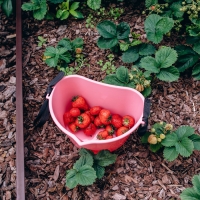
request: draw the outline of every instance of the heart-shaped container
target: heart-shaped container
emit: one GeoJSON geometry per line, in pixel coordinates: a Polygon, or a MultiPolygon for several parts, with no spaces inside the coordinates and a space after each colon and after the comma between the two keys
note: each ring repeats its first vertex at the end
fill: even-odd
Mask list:
{"type": "Polygon", "coordinates": [[[51,94],[47,97],[49,100],[49,108],[52,119],[61,131],[66,134],[74,145],[79,148],[85,148],[91,150],[96,153],[101,150],[106,150],[113,151],[117,149],[122,146],[131,134],[142,124],[144,124],[143,118],[144,102],[145,99],[141,93],[136,90],[131,88],[111,85],[91,80],[82,76],[76,75],[70,75],[66,76],[55,85],[51,94]],[[97,129],[96,133],[91,137],[84,134],[81,130],[75,134],[71,133],[69,129],[65,125],[63,119],[63,114],[71,108],[71,101],[72,97],[77,95],[84,96],[90,107],[96,106],[100,106],[104,108],[108,109],[113,113],[120,114],[121,116],[128,115],[135,117],[135,125],[128,131],[123,135],[106,140],[98,140],[96,136],[101,129],[97,129]]]}

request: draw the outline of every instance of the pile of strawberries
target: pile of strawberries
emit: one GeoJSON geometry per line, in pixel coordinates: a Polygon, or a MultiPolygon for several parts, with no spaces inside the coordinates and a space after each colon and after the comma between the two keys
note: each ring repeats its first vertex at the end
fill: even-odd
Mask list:
{"type": "Polygon", "coordinates": [[[107,109],[103,108],[100,106],[89,107],[89,106],[84,97],[80,96],[77,95],[72,98],[72,108],[68,111],[64,113],[63,118],[65,124],[70,130],[74,134],[81,129],[84,133],[84,134],[88,136],[92,136],[96,131],[97,129],[102,128],[104,128],[97,135],[98,140],[103,140],[113,138],[114,134],[116,135],[114,136],[119,136],[123,134],[129,130],[135,123],[135,119],[131,116],[127,115],[123,116],[123,117],[118,114],[113,114],[107,109]]]}

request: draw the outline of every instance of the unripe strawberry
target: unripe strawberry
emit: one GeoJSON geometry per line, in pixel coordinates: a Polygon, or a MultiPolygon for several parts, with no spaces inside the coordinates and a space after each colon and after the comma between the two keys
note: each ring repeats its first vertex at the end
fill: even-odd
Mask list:
{"type": "Polygon", "coordinates": [[[154,133],[155,133],[155,128],[151,128],[151,132],[154,133]]]}
{"type": "Polygon", "coordinates": [[[163,139],[165,139],[165,135],[164,134],[160,134],[160,138],[163,139]]]}
{"type": "Polygon", "coordinates": [[[174,129],[172,128],[174,127],[170,124],[166,124],[164,128],[165,128],[166,131],[174,129]]]}
{"type": "Polygon", "coordinates": [[[161,138],[157,138],[157,141],[160,142],[161,142],[161,138]]]}
{"type": "Polygon", "coordinates": [[[150,144],[157,144],[157,139],[155,135],[153,134],[151,134],[150,136],[149,134],[148,141],[150,144]]]}

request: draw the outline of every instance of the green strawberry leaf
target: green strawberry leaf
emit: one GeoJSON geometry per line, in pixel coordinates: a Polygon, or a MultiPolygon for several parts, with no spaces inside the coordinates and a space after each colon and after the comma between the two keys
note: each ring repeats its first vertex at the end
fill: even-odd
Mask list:
{"type": "Polygon", "coordinates": [[[80,185],[85,186],[93,184],[96,178],[97,178],[95,170],[90,166],[89,165],[86,165],[82,166],[79,170],[79,171],[76,176],[77,176],[77,180],[80,185]]]}
{"type": "Polygon", "coordinates": [[[189,139],[193,142],[194,148],[194,150],[200,150],[200,136],[196,134],[193,134],[189,136],[189,139]]]}
{"type": "Polygon", "coordinates": [[[158,0],[145,0],[145,4],[146,8],[150,8],[149,7],[158,3],[158,0]]]}
{"type": "Polygon", "coordinates": [[[125,83],[123,83],[120,81],[119,80],[115,74],[110,74],[106,76],[103,81],[105,83],[118,86],[125,86],[125,83]]]}
{"type": "Polygon", "coordinates": [[[158,144],[150,144],[150,150],[155,153],[163,147],[161,143],[156,143],[158,144]]]}
{"type": "Polygon", "coordinates": [[[145,135],[144,134],[141,138],[141,142],[145,144],[146,143],[148,143],[148,138],[151,133],[152,132],[146,132],[145,135]]]}
{"type": "Polygon", "coordinates": [[[200,175],[195,175],[192,180],[193,186],[194,189],[197,194],[200,195],[200,175]]]}
{"type": "Polygon", "coordinates": [[[99,48],[104,49],[109,49],[117,45],[118,43],[118,39],[116,38],[105,38],[101,37],[99,38],[98,39],[97,44],[99,48]]]}
{"type": "Polygon", "coordinates": [[[59,18],[61,19],[59,20],[64,20],[68,18],[70,13],[68,12],[70,11],[64,10],[65,11],[61,10],[61,14],[60,17],[57,17],[57,14],[56,17],[59,18]]]}
{"type": "Polygon", "coordinates": [[[80,2],[73,2],[71,6],[70,5],[70,10],[76,10],[79,6],[80,2]]]}
{"type": "Polygon", "coordinates": [[[115,154],[110,153],[108,150],[103,150],[101,151],[96,155],[94,157],[95,162],[99,165],[103,167],[107,166],[114,163],[116,161],[117,155],[115,154]]]}
{"type": "Polygon", "coordinates": [[[67,170],[66,181],[66,186],[71,189],[77,186],[78,185],[78,181],[76,177],[77,173],[77,171],[73,169],[72,169],[68,171],[67,170]]]}
{"type": "Polygon", "coordinates": [[[104,21],[99,23],[96,28],[97,28],[98,31],[100,35],[104,38],[108,39],[115,38],[117,35],[117,27],[113,22],[106,20],[104,21]]]}
{"type": "Polygon", "coordinates": [[[79,48],[83,48],[84,41],[82,40],[84,39],[77,37],[79,38],[75,38],[71,43],[71,44],[74,49],[79,48]]]}
{"type": "Polygon", "coordinates": [[[177,68],[176,68],[172,66],[167,68],[162,68],[158,74],[156,75],[158,79],[163,80],[161,81],[166,81],[171,82],[175,81],[179,79],[180,74],[177,68]]]}
{"type": "Polygon", "coordinates": [[[80,19],[84,18],[83,14],[81,12],[73,10],[69,10],[70,14],[74,16],[76,18],[80,19]]]}
{"type": "Polygon", "coordinates": [[[49,67],[56,67],[58,63],[59,56],[57,54],[55,57],[46,59],[45,62],[49,67]]]}
{"type": "Polygon", "coordinates": [[[180,140],[185,137],[188,137],[194,134],[194,128],[189,126],[180,126],[175,132],[179,140],[180,140]]]}
{"type": "Polygon", "coordinates": [[[78,159],[80,160],[77,160],[73,167],[73,169],[79,170],[83,165],[87,165],[92,166],[93,164],[93,157],[91,153],[85,149],[81,149],[79,152],[79,154],[82,156],[78,159]]]}
{"type": "Polygon", "coordinates": [[[105,168],[101,166],[94,162],[94,163],[93,167],[96,172],[97,178],[100,179],[104,176],[105,172],[105,168]]]}
{"type": "Polygon", "coordinates": [[[147,88],[143,88],[145,89],[141,92],[144,97],[148,97],[152,92],[152,88],[150,87],[145,87],[147,88]]]}
{"type": "Polygon", "coordinates": [[[12,13],[13,11],[13,7],[12,0],[4,0],[2,4],[2,9],[8,18],[12,13]]]}
{"type": "Polygon", "coordinates": [[[183,45],[179,45],[175,47],[176,52],[177,50],[178,55],[178,59],[176,63],[176,65],[179,71],[182,72],[191,67],[198,61],[199,57],[199,56],[191,47],[183,45]]]}
{"type": "Polygon", "coordinates": [[[176,151],[180,153],[180,155],[184,156],[185,157],[189,157],[192,153],[194,149],[194,147],[193,142],[189,139],[185,137],[184,138],[183,137],[179,143],[178,141],[175,145],[176,149],[176,151]]]}
{"type": "Polygon", "coordinates": [[[193,45],[193,50],[199,54],[200,54],[200,42],[199,41],[193,45]]]}
{"type": "Polygon", "coordinates": [[[153,45],[149,44],[147,44],[143,43],[139,45],[139,54],[143,56],[146,56],[151,55],[155,53],[155,47],[153,45]]]}
{"type": "Polygon", "coordinates": [[[101,4],[101,0],[87,0],[87,4],[91,9],[96,10],[100,8],[101,4]]]}
{"type": "Polygon", "coordinates": [[[197,192],[193,189],[195,188],[187,188],[183,190],[183,191],[180,195],[181,200],[199,200],[200,199],[200,195],[196,193],[197,192]]]}
{"type": "Polygon", "coordinates": [[[172,134],[167,134],[165,138],[165,139],[162,140],[161,144],[166,147],[170,147],[175,146],[175,145],[178,141],[178,138],[176,134],[174,133],[170,133],[172,134]]]}
{"type": "Polygon", "coordinates": [[[122,40],[128,38],[130,33],[130,28],[129,24],[125,23],[127,22],[122,22],[118,25],[117,26],[117,38],[118,40],[122,40]]]}
{"type": "Polygon", "coordinates": [[[117,68],[116,73],[117,79],[122,82],[124,83],[128,83],[130,79],[129,78],[129,73],[127,68],[123,66],[119,66],[121,67],[117,68]]]}
{"type": "Polygon", "coordinates": [[[147,57],[142,58],[140,62],[140,66],[146,70],[151,72],[154,73],[159,73],[160,69],[158,68],[159,66],[156,61],[155,58],[154,58],[150,56],[145,56],[147,57]]]}
{"type": "Polygon", "coordinates": [[[62,47],[69,51],[72,50],[72,46],[70,40],[71,39],[65,38],[64,38],[60,40],[57,45],[58,49],[60,47],[62,47]]]}
{"type": "Polygon", "coordinates": [[[175,2],[171,4],[170,8],[172,12],[175,17],[180,18],[183,16],[184,12],[182,11],[180,11],[180,9],[182,6],[181,2],[179,1],[177,2],[175,2]]]}
{"type": "Polygon", "coordinates": [[[136,46],[132,46],[134,47],[131,47],[126,51],[122,54],[122,61],[125,63],[131,63],[136,61],[137,59],[138,61],[139,56],[138,51],[138,47],[136,46]]]}
{"type": "Polygon", "coordinates": [[[174,26],[174,22],[173,19],[172,19],[168,17],[164,17],[162,18],[158,21],[156,25],[156,30],[155,28],[156,32],[158,32],[164,34],[168,33],[173,27],[174,26]]]}
{"type": "Polygon", "coordinates": [[[162,47],[156,52],[155,57],[156,61],[159,65],[160,68],[167,68],[169,67],[176,62],[177,58],[177,54],[175,50],[169,47],[164,46],[162,47]]]}
{"type": "Polygon", "coordinates": [[[171,161],[175,160],[178,156],[178,152],[177,152],[175,147],[165,147],[163,153],[163,155],[166,160],[171,161]]]}

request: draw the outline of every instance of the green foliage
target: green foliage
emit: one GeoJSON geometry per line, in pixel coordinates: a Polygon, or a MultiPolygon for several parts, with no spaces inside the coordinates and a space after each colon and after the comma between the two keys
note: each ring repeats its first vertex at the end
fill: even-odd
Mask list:
{"type": "Polygon", "coordinates": [[[48,66],[52,67],[56,67],[60,70],[65,72],[65,74],[72,74],[73,72],[77,72],[84,64],[85,59],[81,53],[76,53],[76,51],[78,48],[82,51],[83,46],[83,42],[82,38],[77,38],[72,41],[71,42],[68,38],[64,38],[58,42],[57,46],[54,47],[52,46],[47,47],[44,53],[44,55],[43,59],[48,66]],[[72,69],[73,68],[68,68],[68,64],[74,61],[79,64],[78,65],[72,69]]]}
{"type": "Polygon", "coordinates": [[[100,8],[101,4],[101,0],[87,0],[87,4],[90,8],[94,10],[98,10],[100,8]]]}
{"type": "Polygon", "coordinates": [[[112,21],[106,20],[102,22],[100,22],[97,26],[97,30],[100,35],[100,37],[97,42],[98,47],[102,49],[109,49],[113,47],[114,47],[119,44],[119,40],[124,40],[128,39],[130,32],[130,28],[128,24],[124,22],[122,22],[117,25],[115,25],[112,21]]]}
{"type": "Polygon", "coordinates": [[[157,4],[158,2],[158,0],[145,0],[145,6],[148,8],[153,5],[157,4]]]}
{"type": "Polygon", "coordinates": [[[155,74],[157,78],[163,81],[168,81],[170,82],[178,80],[179,76],[179,72],[178,69],[171,65],[174,64],[176,62],[177,58],[177,54],[175,50],[169,47],[163,46],[155,53],[155,58],[150,56],[147,56],[141,59],[140,64],[140,66],[149,72],[150,74],[153,73],[155,74]]]}
{"type": "Polygon", "coordinates": [[[64,20],[68,18],[70,14],[76,18],[80,19],[84,18],[81,12],[77,11],[77,10],[79,7],[80,2],[73,2],[70,7],[69,2],[69,0],[68,0],[65,2],[61,3],[58,7],[57,14],[56,12],[56,17],[62,20],[64,20]]]}
{"type": "Polygon", "coordinates": [[[188,126],[181,126],[174,132],[168,135],[166,135],[166,138],[160,143],[165,147],[163,153],[165,159],[169,161],[173,161],[174,160],[180,155],[184,157],[189,157],[193,152],[193,150],[197,150],[196,148],[200,149],[197,147],[197,143],[199,146],[200,136],[194,133],[194,129],[192,127],[188,126]]]}
{"type": "Polygon", "coordinates": [[[6,15],[8,18],[13,12],[13,5],[12,0],[1,0],[0,2],[0,6],[1,6],[3,11],[6,15]],[[2,3],[2,7],[1,5],[2,3]]]}
{"type": "Polygon", "coordinates": [[[48,39],[44,39],[42,36],[38,36],[38,41],[39,39],[38,44],[38,46],[41,47],[47,40],[48,39]]]}
{"type": "Polygon", "coordinates": [[[194,178],[193,176],[192,181],[193,187],[184,189],[180,195],[181,200],[199,200],[200,198],[200,175],[194,175],[194,178]]]}
{"type": "Polygon", "coordinates": [[[47,4],[46,0],[30,0],[30,2],[28,3],[23,3],[21,8],[23,9],[21,10],[28,11],[33,11],[33,15],[35,19],[40,20],[44,19],[45,16],[47,12],[47,4]]]}
{"type": "Polygon", "coordinates": [[[169,32],[172,28],[174,24],[174,20],[168,17],[162,17],[156,14],[150,14],[146,19],[144,23],[145,31],[147,35],[147,39],[151,41],[156,44],[157,44],[162,41],[163,37],[163,35],[169,32]]]}
{"type": "Polygon", "coordinates": [[[178,55],[178,59],[176,63],[176,66],[180,72],[184,72],[186,70],[190,68],[194,68],[192,70],[192,76],[193,76],[195,80],[200,80],[200,60],[199,62],[200,55],[189,46],[183,45],[179,45],[175,47],[176,52],[177,50],[178,55]]]}
{"type": "Polygon", "coordinates": [[[65,0],[47,0],[50,2],[56,4],[61,3],[65,0]]]}
{"type": "Polygon", "coordinates": [[[99,151],[99,153],[95,155],[91,151],[84,149],[80,149],[80,153],[79,151],[80,156],[79,160],[77,160],[72,169],[71,169],[67,171],[66,180],[66,186],[71,189],[77,186],[77,185],[81,185],[85,186],[93,184],[95,182],[96,178],[101,179],[104,175],[105,171],[105,167],[110,165],[114,163],[116,160],[117,156],[116,154],[112,154],[107,150],[105,150],[99,151]]]}
{"type": "Polygon", "coordinates": [[[114,74],[107,75],[103,81],[103,82],[108,84],[115,85],[119,86],[128,87],[140,90],[140,91],[145,97],[150,95],[151,94],[150,77],[145,77],[142,71],[141,71],[135,66],[134,65],[130,71],[125,67],[123,66],[119,66],[121,67],[117,68],[116,73],[114,74]]]}
{"type": "Polygon", "coordinates": [[[137,45],[132,46],[125,51],[122,55],[122,61],[125,63],[131,63],[136,61],[142,56],[144,56],[151,55],[155,53],[155,47],[152,45],[150,44],[140,43],[137,45]]]}
{"type": "Polygon", "coordinates": [[[112,54],[110,54],[106,57],[108,58],[108,62],[107,60],[104,64],[102,60],[100,60],[96,63],[98,64],[102,67],[101,70],[106,72],[107,76],[109,74],[115,73],[116,72],[116,68],[113,62],[114,62],[114,55],[112,54]]]}

